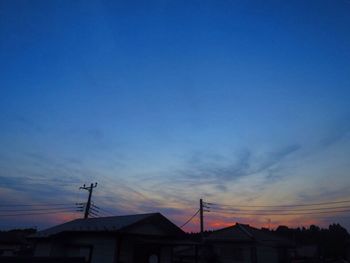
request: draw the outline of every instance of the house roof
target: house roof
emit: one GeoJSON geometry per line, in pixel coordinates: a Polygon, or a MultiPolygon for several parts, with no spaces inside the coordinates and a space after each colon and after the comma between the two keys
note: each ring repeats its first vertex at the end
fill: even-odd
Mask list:
{"type": "Polygon", "coordinates": [[[278,236],[265,230],[261,230],[250,226],[249,225],[236,223],[235,225],[215,231],[208,236],[205,240],[212,241],[238,242],[255,242],[260,243],[265,245],[280,246],[291,246],[292,242],[284,238],[278,236]]]}
{"type": "Polygon", "coordinates": [[[36,232],[35,231],[34,229],[23,229],[25,230],[17,229],[19,230],[1,231],[0,232],[0,244],[9,244],[16,245],[25,244],[27,243],[26,238],[27,237],[32,234],[36,232]]]}
{"type": "Polygon", "coordinates": [[[0,244],[21,244],[25,242],[25,241],[24,237],[17,235],[19,234],[8,232],[0,232],[0,244]]]}
{"type": "Polygon", "coordinates": [[[155,222],[169,233],[176,234],[183,234],[182,230],[175,225],[165,217],[159,213],[149,213],[147,214],[140,214],[119,216],[103,217],[96,218],[78,219],[61,224],[36,233],[33,237],[36,238],[48,237],[65,232],[126,232],[129,228],[138,224],[144,223],[152,221],[155,222]]]}

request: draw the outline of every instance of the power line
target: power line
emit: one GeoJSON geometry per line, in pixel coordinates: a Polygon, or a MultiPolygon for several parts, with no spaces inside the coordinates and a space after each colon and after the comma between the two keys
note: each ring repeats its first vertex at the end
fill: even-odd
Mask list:
{"type": "Polygon", "coordinates": [[[47,203],[45,204],[10,204],[0,205],[0,207],[33,207],[40,206],[38,207],[45,206],[61,206],[72,205],[72,203],[65,203],[67,204],[62,203],[54,204],[47,203]]]}
{"type": "Polygon", "coordinates": [[[42,211],[59,210],[71,209],[75,209],[78,207],[60,207],[58,208],[41,208],[25,209],[0,209],[0,213],[3,212],[25,212],[38,211],[42,211]]]}
{"type": "Polygon", "coordinates": [[[308,212],[303,212],[291,213],[288,211],[277,213],[258,213],[260,212],[252,213],[246,213],[234,212],[230,212],[216,211],[217,213],[226,214],[245,215],[262,215],[269,216],[274,215],[278,216],[293,215],[300,215],[315,214],[313,215],[320,214],[339,213],[345,213],[350,212],[350,208],[349,210],[345,210],[329,211],[308,212]]]}
{"type": "Polygon", "coordinates": [[[200,211],[200,209],[198,209],[195,214],[190,217],[185,223],[180,226],[180,228],[181,228],[188,224],[200,211]]]}
{"type": "Polygon", "coordinates": [[[241,208],[233,209],[228,209],[220,207],[215,207],[211,209],[230,211],[235,212],[282,212],[287,211],[291,212],[294,211],[298,212],[317,211],[330,211],[336,209],[350,209],[350,206],[336,206],[334,207],[324,207],[314,208],[296,209],[290,209],[286,210],[280,209],[258,209],[260,210],[254,209],[239,209],[241,208]]]}
{"type": "Polygon", "coordinates": [[[55,214],[69,212],[79,212],[76,210],[67,210],[65,211],[60,211],[46,212],[32,213],[28,213],[12,214],[6,214],[0,215],[0,217],[4,217],[19,216],[31,216],[38,215],[55,214]]]}
{"type": "Polygon", "coordinates": [[[115,216],[115,215],[107,213],[102,212],[100,215],[100,216],[105,217],[111,217],[115,216]]]}
{"type": "Polygon", "coordinates": [[[346,203],[350,203],[350,200],[343,200],[341,201],[334,201],[319,203],[300,204],[292,204],[274,205],[232,205],[215,203],[211,203],[211,205],[223,207],[255,207],[257,208],[262,207],[260,208],[267,207],[297,207],[301,206],[305,207],[309,206],[313,206],[328,205],[346,203]]]}
{"type": "Polygon", "coordinates": [[[113,213],[109,211],[108,210],[101,207],[99,207],[100,211],[105,214],[113,216],[115,216],[115,213],[113,213]]]}

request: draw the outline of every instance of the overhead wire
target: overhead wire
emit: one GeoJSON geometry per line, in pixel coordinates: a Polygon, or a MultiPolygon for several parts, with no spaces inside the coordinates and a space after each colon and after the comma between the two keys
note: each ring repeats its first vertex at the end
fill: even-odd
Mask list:
{"type": "Polygon", "coordinates": [[[110,216],[115,216],[115,213],[111,212],[108,210],[101,207],[98,207],[98,208],[100,211],[100,213],[106,214],[110,216]]]}
{"type": "Polygon", "coordinates": [[[79,212],[75,210],[63,210],[61,211],[56,211],[46,212],[30,213],[25,213],[9,214],[0,214],[0,217],[4,217],[19,216],[26,216],[43,215],[54,214],[70,212],[79,212]]]}
{"type": "Polygon", "coordinates": [[[200,211],[200,209],[199,209],[195,212],[196,213],[192,215],[185,223],[180,226],[180,228],[181,228],[188,224],[200,211]]]}
{"type": "Polygon", "coordinates": [[[60,210],[73,209],[77,209],[77,207],[59,207],[57,208],[41,208],[25,209],[0,209],[0,213],[3,212],[23,212],[40,211],[50,211],[55,210],[53,211],[60,210]]]}
{"type": "MultiPolygon", "coordinates": [[[[240,205],[213,203],[204,203],[211,206],[211,211],[221,214],[225,214],[246,216],[251,215],[274,216],[306,215],[339,214],[346,214],[350,212],[350,204],[350,200],[340,200],[338,201],[333,201],[313,203],[280,204],[278,205],[260,205],[238,204],[240,205]],[[338,204],[349,204],[349,205],[336,205],[338,204]],[[245,209],[247,208],[258,208],[256,209],[245,209]]],[[[15,216],[28,216],[35,215],[54,214],[68,212],[81,212],[82,207],[78,207],[76,206],[81,205],[84,203],[42,203],[40,204],[2,204],[0,205],[0,217],[15,216]],[[22,212],[29,212],[27,213],[20,213],[22,212]],[[5,214],[1,214],[1,213],[6,212],[5,214]]],[[[92,204],[91,211],[94,216],[113,216],[116,214],[106,209],[92,204]]],[[[185,223],[181,225],[181,228],[188,224],[199,212],[199,208],[185,223]]]]}
{"type": "Polygon", "coordinates": [[[296,212],[292,213],[287,210],[288,211],[280,211],[279,213],[259,212],[248,212],[250,213],[242,212],[244,213],[237,211],[238,212],[226,211],[228,212],[222,211],[215,211],[218,213],[224,214],[247,215],[263,215],[268,216],[275,215],[279,216],[292,215],[309,215],[313,214],[315,215],[319,214],[342,213],[346,213],[350,212],[350,208],[345,210],[326,211],[304,212],[296,212]]]}
{"type": "Polygon", "coordinates": [[[52,203],[54,204],[47,203],[43,203],[41,204],[1,204],[0,207],[33,207],[40,206],[38,207],[45,206],[58,206],[75,205],[71,203],[52,203]]]}
{"type": "Polygon", "coordinates": [[[312,208],[296,209],[290,208],[292,209],[281,209],[283,208],[275,209],[247,209],[235,208],[237,209],[232,208],[228,209],[221,207],[212,207],[212,209],[229,211],[234,212],[276,212],[280,211],[281,212],[285,211],[294,212],[316,211],[331,211],[335,209],[350,209],[350,208],[349,204],[348,206],[342,206],[326,207],[312,208]]]}
{"type": "Polygon", "coordinates": [[[331,201],[327,202],[295,204],[271,205],[238,205],[234,206],[225,204],[211,203],[211,208],[214,212],[222,214],[241,215],[241,216],[250,215],[276,216],[307,215],[337,214],[342,213],[346,213],[350,212],[350,205],[335,205],[338,204],[345,204],[350,203],[350,200],[342,200],[340,201],[331,201]],[[255,209],[245,209],[247,208],[257,208],[255,209]],[[269,208],[267,209],[261,209],[263,208],[269,208]]]}
{"type": "Polygon", "coordinates": [[[210,204],[214,206],[227,207],[243,207],[262,208],[267,207],[265,208],[272,207],[270,208],[276,207],[274,208],[283,207],[307,207],[314,206],[329,205],[345,203],[350,203],[350,200],[343,200],[339,201],[334,201],[315,203],[291,204],[272,205],[249,205],[245,204],[241,205],[229,204],[211,203],[210,204]]]}

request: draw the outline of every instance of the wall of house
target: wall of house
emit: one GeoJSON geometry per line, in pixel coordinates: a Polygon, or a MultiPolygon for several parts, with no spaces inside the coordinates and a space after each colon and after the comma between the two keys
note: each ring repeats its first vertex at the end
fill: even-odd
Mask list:
{"type": "Polygon", "coordinates": [[[318,254],[318,249],[317,245],[306,245],[302,246],[298,246],[296,249],[296,252],[298,257],[307,258],[316,258],[318,254]]]}
{"type": "Polygon", "coordinates": [[[133,262],[133,254],[134,248],[135,238],[131,237],[122,237],[120,248],[119,261],[123,263],[128,263],[133,262]]]}
{"type": "Polygon", "coordinates": [[[257,263],[263,263],[267,262],[272,263],[277,263],[279,262],[278,251],[277,249],[271,247],[263,246],[259,246],[256,248],[257,254],[257,263]]]}
{"type": "MultiPolygon", "coordinates": [[[[222,263],[250,263],[252,262],[251,255],[251,247],[247,245],[239,245],[241,246],[234,244],[215,244],[213,248],[214,252],[222,263]]],[[[208,251],[207,251],[203,253],[208,253],[208,251]]]]}
{"type": "Polygon", "coordinates": [[[20,249],[20,245],[3,244],[0,244],[0,256],[13,256],[17,253],[14,253],[20,249]]]}
{"type": "Polygon", "coordinates": [[[34,254],[35,257],[46,257],[50,256],[51,250],[51,243],[48,242],[50,241],[40,241],[42,242],[37,242],[35,247],[34,254]]]}
{"type": "Polygon", "coordinates": [[[157,254],[160,263],[171,263],[172,251],[172,247],[148,243],[144,238],[139,239],[134,236],[125,236],[121,238],[121,244],[119,237],[97,236],[93,236],[91,233],[91,236],[75,237],[64,238],[38,243],[35,250],[35,256],[58,257],[84,257],[88,262],[90,249],[91,251],[91,259],[90,263],[113,263],[116,256],[118,256],[120,263],[144,263],[142,262],[138,262],[138,259],[142,253],[142,260],[148,263],[148,257],[152,254],[157,254]],[[119,256],[117,249],[120,249],[119,256]]]}
{"type": "Polygon", "coordinates": [[[90,239],[86,240],[77,240],[78,243],[84,244],[85,241],[87,245],[88,244],[91,244],[93,248],[92,255],[91,263],[109,262],[113,263],[114,258],[116,250],[116,240],[115,238],[107,237],[91,237],[90,239]]]}
{"type": "Polygon", "coordinates": [[[133,234],[150,235],[165,235],[166,233],[159,228],[160,227],[154,224],[150,223],[149,224],[137,225],[128,230],[128,233],[133,234]]]}
{"type": "Polygon", "coordinates": [[[160,263],[171,263],[172,261],[172,248],[170,247],[162,247],[160,253],[160,263]]]}
{"type": "Polygon", "coordinates": [[[124,263],[141,263],[148,262],[148,257],[153,254],[157,255],[159,259],[159,263],[171,263],[172,258],[172,248],[168,246],[165,246],[147,243],[143,238],[141,242],[140,241],[137,237],[129,236],[125,236],[122,238],[119,258],[119,262],[124,263]],[[144,245],[142,242],[145,242],[144,245]]]}
{"type": "Polygon", "coordinates": [[[213,247],[214,251],[219,258],[221,263],[251,263],[256,261],[256,263],[267,263],[265,262],[274,263],[279,263],[279,257],[278,250],[274,248],[270,247],[261,246],[253,247],[248,244],[244,245],[244,244],[239,245],[235,244],[221,244],[216,243],[213,247]]]}
{"type": "Polygon", "coordinates": [[[88,261],[91,252],[91,263],[98,263],[102,262],[109,263],[113,263],[116,250],[116,242],[115,238],[99,236],[95,237],[91,236],[84,237],[71,237],[68,239],[58,239],[51,241],[37,243],[35,251],[35,256],[68,257],[83,257],[88,261]]]}

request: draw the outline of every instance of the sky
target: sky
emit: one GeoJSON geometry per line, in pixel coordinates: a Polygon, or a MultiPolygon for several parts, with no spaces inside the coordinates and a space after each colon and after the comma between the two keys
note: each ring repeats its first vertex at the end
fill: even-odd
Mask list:
{"type": "MultiPolygon", "coordinates": [[[[349,200],[350,172],[350,0],[311,0],[275,1],[271,0],[175,1],[166,0],[136,1],[50,1],[0,0],[0,196],[2,205],[51,204],[85,202],[88,193],[78,188],[84,184],[99,182],[92,195],[95,204],[115,215],[154,212],[161,212],[179,226],[197,211],[200,197],[207,202],[233,206],[304,204],[349,200]]],[[[249,215],[215,211],[213,204],[210,212],[205,214],[206,229],[213,229],[239,222],[261,227],[283,225],[296,226],[316,224],[324,226],[337,221],[350,230],[350,213],[331,213],[319,215],[249,215]]],[[[62,213],[37,216],[0,217],[0,228],[33,227],[43,228],[79,217],[81,213],[62,213]]],[[[183,228],[188,231],[198,231],[198,217],[183,228]]]]}

